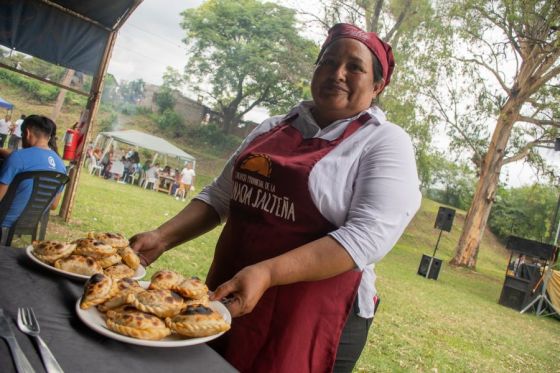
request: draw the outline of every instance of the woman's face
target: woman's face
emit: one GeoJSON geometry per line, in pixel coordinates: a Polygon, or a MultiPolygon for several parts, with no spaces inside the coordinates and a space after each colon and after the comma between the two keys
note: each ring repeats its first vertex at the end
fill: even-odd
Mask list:
{"type": "Polygon", "coordinates": [[[313,114],[320,126],[328,125],[334,121],[350,117],[370,107],[371,103],[383,86],[383,80],[374,84],[373,63],[373,56],[370,50],[363,44],[356,40],[348,38],[341,38],[330,44],[323,54],[316,67],[311,84],[312,95],[315,105],[313,114]]]}

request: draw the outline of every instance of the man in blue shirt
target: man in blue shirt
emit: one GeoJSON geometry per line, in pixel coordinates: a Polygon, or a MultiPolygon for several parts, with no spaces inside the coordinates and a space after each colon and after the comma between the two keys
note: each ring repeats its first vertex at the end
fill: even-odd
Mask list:
{"type": "MultiPolygon", "coordinates": [[[[32,115],[27,117],[21,125],[23,149],[10,152],[4,149],[1,154],[5,159],[0,170],[0,201],[2,200],[15,176],[20,173],[28,171],[43,171],[48,170],[66,173],[65,165],[57,153],[50,148],[56,137],[56,124],[46,116],[32,115]]],[[[17,219],[24,209],[31,194],[32,190],[32,182],[28,180],[19,185],[16,196],[11,206],[9,211],[1,225],[4,227],[10,227],[17,219]]],[[[60,195],[58,195],[52,206],[57,206],[60,195]]]]}

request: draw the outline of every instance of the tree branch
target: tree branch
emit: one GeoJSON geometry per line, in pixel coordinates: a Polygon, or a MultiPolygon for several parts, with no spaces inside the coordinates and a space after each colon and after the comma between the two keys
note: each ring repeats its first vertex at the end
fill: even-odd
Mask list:
{"type": "Polygon", "coordinates": [[[540,126],[548,126],[559,127],[560,129],[560,121],[554,120],[541,120],[530,117],[524,116],[519,116],[517,121],[520,121],[534,124],[540,126]]]}
{"type": "Polygon", "coordinates": [[[454,57],[454,59],[458,60],[458,61],[470,63],[474,63],[485,68],[486,69],[491,73],[492,73],[506,93],[509,95],[511,94],[511,90],[507,86],[498,73],[498,72],[493,69],[485,63],[476,59],[473,58],[469,59],[454,57]]]}

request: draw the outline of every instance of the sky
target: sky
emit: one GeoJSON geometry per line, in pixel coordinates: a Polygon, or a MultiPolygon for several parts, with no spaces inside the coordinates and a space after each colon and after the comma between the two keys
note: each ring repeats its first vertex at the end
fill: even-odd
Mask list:
{"type": "MultiPolygon", "coordinates": [[[[168,65],[180,71],[183,70],[187,59],[185,46],[182,42],[185,33],[180,26],[181,17],[180,13],[185,9],[199,6],[204,1],[200,0],[144,0],[142,4],[137,8],[120,30],[109,66],[108,71],[120,81],[125,80],[129,81],[141,78],[146,82],[158,85],[162,83],[162,75],[168,65]]],[[[517,162],[503,167],[501,175],[501,180],[512,186],[516,187],[533,183],[536,179],[534,170],[522,162],[517,162]]],[[[245,119],[259,122],[267,118],[267,111],[263,109],[256,109],[246,115],[245,119]]],[[[556,164],[560,164],[560,153],[552,150],[542,150],[547,158],[556,164]]],[[[285,3],[297,7],[304,5],[309,9],[310,3],[295,2],[291,0],[285,3]]],[[[313,31],[308,37],[318,42],[323,37],[317,35],[317,31],[313,31]]]]}

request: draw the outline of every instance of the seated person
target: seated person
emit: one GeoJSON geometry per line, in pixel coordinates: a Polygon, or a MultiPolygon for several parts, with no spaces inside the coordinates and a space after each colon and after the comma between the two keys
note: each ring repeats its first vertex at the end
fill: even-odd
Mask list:
{"type": "Polygon", "coordinates": [[[113,162],[112,162],[110,170],[113,179],[117,181],[119,181],[123,176],[125,169],[123,161],[124,157],[123,156],[120,160],[118,159],[113,162]]]}
{"type": "MultiPolygon", "coordinates": [[[[22,143],[23,149],[10,152],[5,149],[0,156],[5,158],[0,171],[0,202],[6,193],[10,184],[17,174],[28,171],[46,171],[50,170],[59,172],[66,173],[66,169],[62,160],[56,152],[56,125],[53,121],[46,117],[37,115],[32,115],[26,117],[21,127],[22,133],[22,143]]],[[[3,227],[10,227],[17,219],[24,209],[31,194],[32,190],[32,184],[30,180],[20,184],[17,191],[17,194],[2,224],[3,227]]],[[[60,195],[59,194],[51,206],[51,208],[56,208],[60,195]]]]}

